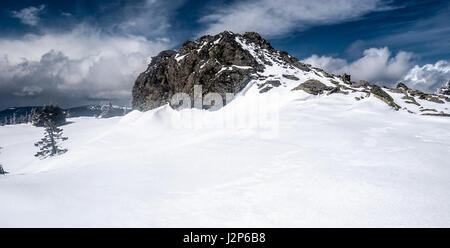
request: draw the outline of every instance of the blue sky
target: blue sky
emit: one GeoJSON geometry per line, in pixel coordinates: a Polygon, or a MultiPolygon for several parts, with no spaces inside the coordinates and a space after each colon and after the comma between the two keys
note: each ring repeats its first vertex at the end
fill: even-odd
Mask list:
{"type": "Polygon", "coordinates": [[[149,57],[164,49],[177,49],[186,40],[191,40],[204,34],[214,34],[228,29],[234,32],[256,31],[271,42],[274,47],[288,52],[298,58],[334,73],[350,72],[357,79],[364,79],[381,84],[390,85],[402,80],[420,89],[432,91],[450,79],[449,59],[450,51],[450,2],[443,0],[411,1],[365,0],[287,0],[207,1],[109,0],[48,1],[28,0],[19,1],[1,0],[0,6],[0,108],[22,105],[53,103],[70,106],[109,100],[121,104],[129,104],[131,87],[137,74],[144,69],[149,57]]]}

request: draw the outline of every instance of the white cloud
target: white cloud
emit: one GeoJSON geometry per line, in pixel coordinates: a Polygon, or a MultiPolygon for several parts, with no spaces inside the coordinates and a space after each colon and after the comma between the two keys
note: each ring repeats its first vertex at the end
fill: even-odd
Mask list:
{"type": "Polygon", "coordinates": [[[346,60],[342,59],[325,56],[319,56],[314,54],[308,58],[307,58],[302,61],[315,67],[321,68],[331,73],[341,73],[342,69],[348,66],[348,64],[346,60]]]}
{"type": "Polygon", "coordinates": [[[37,7],[32,6],[25,8],[19,11],[14,11],[12,12],[12,16],[19,19],[24,24],[32,26],[36,26],[40,20],[39,16],[43,11],[45,9],[45,5],[41,5],[37,7]]]}
{"type": "Polygon", "coordinates": [[[405,75],[411,66],[412,53],[401,51],[394,56],[393,57],[388,47],[382,48],[372,48],[365,50],[362,57],[350,63],[345,60],[331,57],[314,55],[304,60],[304,62],[312,65],[316,67],[322,68],[331,73],[339,74],[346,73],[351,75],[353,81],[366,80],[375,83],[393,84],[397,82],[405,75]]]}
{"type": "Polygon", "coordinates": [[[43,104],[51,101],[66,105],[78,105],[93,99],[112,99],[122,103],[128,103],[130,99],[132,86],[138,74],[146,69],[148,57],[154,55],[162,50],[167,49],[170,45],[167,40],[150,40],[140,36],[130,36],[106,35],[90,28],[80,27],[71,32],[62,34],[48,33],[41,35],[30,35],[23,38],[12,39],[0,38],[0,99],[0,106],[2,101],[11,100],[8,96],[25,97],[33,97],[37,104],[43,104]]]}
{"type": "MultiPolygon", "coordinates": [[[[146,69],[149,57],[173,46],[172,35],[169,31],[171,17],[184,2],[184,0],[165,1],[149,0],[142,1],[112,1],[108,3],[101,4],[98,11],[99,15],[94,18],[88,16],[64,30],[47,28],[40,24],[39,15],[46,9],[45,5],[23,9],[12,13],[14,17],[29,25],[39,26],[40,33],[13,37],[0,37],[0,109],[13,106],[36,105],[55,103],[65,106],[71,106],[97,102],[105,99],[109,99],[118,104],[129,104],[131,100],[131,88],[139,73],[146,69]]],[[[64,16],[69,16],[68,12],[60,14],[64,16]]]]}
{"type": "Polygon", "coordinates": [[[269,0],[249,0],[245,1],[236,1],[227,6],[221,6],[211,13],[200,19],[200,22],[207,24],[207,28],[201,34],[215,34],[227,30],[240,33],[248,31],[255,31],[265,36],[270,36],[281,35],[293,30],[303,30],[314,25],[329,24],[345,21],[359,17],[369,12],[384,9],[386,8],[382,0],[336,0],[332,1],[324,0],[281,0],[277,1],[269,0]]]}
{"type": "Polygon", "coordinates": [[[432,64],[428,64],[421,66],[416,65],[410,70],[404,78],[405,82],[414,87],[426,91],[430,91],[434,92],[438,88],[445,84],[445,83],[450,81],[450,62],[442,60],[432,64]]]}

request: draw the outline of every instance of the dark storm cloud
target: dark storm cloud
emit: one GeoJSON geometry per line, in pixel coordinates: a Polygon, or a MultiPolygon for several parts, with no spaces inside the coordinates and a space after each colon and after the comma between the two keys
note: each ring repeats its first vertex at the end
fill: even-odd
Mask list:
{"type": "MultiPolygon", "coordinates": [[[[111,2],[96,7],[96,12],[89,16],[84,16],[82,21],[66,30],[50,28],[43,24],[49,21],[38,17],[45,5],[34,6],[11,12],[14,18],[19,18],[24,25],[36,27],[40,32],[32,32],[17,36],[0,37],[0,109],[13,106],[28,105],[39,105],[51,103],[57,103],[63,106],[70,106],[101,101],[107,99],[119,104],[129,104],[131,97],[131,87],[138,74],[144,70],[147,64],[149,57],[171,46],[172,41],[165,35],[169,26],[169,12],[176,8],[176,3],[169,4],[165,1],[117,1],[118,7],[111,2]]],[[[74,18],[71,12],[61,12],[58,17],[74,18]]]]}
{"type": "Polygon", "coordinates": [[[4,52],[4,56],[0,58],[0,108],[21,105],[57,103],[66,106],[78,105],[107,99],[119,104],[129,104],[131,93],[131,88],[137,75],[145,69],[148,56],[166,48],[168,42],[160,41],[150,41],[143,37],[128,36],[124,37],[100,35],[91,29],[84,29],[65,34],[50,34],[43,36],[34,36],[22,41],[12,40],[0,40],[0,52],[4,52]]]}

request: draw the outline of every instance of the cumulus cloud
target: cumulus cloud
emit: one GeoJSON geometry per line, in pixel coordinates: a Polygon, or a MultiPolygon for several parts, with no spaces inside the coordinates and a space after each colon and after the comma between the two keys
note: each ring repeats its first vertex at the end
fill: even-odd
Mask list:
{"type": "Polygon", "coordinates": [[[332,57],[313,55],[303,61],[316,67],[322,68],[332,73],[339,74],[346,73],[352,75],[352,80],[366,80],[374,83],[387,84],[393,84],[397,82],[406,74],[411,67],[411,61],[413,54],[408,52],[400,51],[394,57],[388,48],[371,48],[364,51],[362,57],[350,63],[346,60],[332,57]]]}
{"type": "Polygon", "coordinates": [[[394,56],[387,47],[382,48],[371,48],[364,51],[363,56],[356,60],[351,62],[343,59],[324,56],[313,55],[303,60],[303,62],[313,65],[315,67],[322,68],[331,73],[338,74],[346,73],[351,75],[353,81],[365,80],[382,85],[392,86],[401,81],[413,88],[428,92],[434,92],[440,87],[450,80],[450,62],[442,60],[434,64],[428,64],[421,66],[413,64],[413,54],[408,52],[400,51],[394,56]]]}
{"type": "MultiPolygon", "coordinates": [[[[95,103],[105,100],[110,100],[117,104],[131,104],[131,88],[138,74],[146,69],[149,57],[156,55],[159,51],[168,49],[173,46],[173,37],[169,31],[171,17],[177,8],[183,4],[184,0],[176,0],[172,2],[152,0],[142,0],[140,1],[115,1],[99,4],[92,13],[97,16],[86,16],[81,19],[73,19],[78,23],[72,23],[64,30],[57,28],[47,28],[41,24],[40,16],[47,6],[29,7],[18,11],[12,12],[12,16],[19,19],[26,24],[39,27],[39,33],[13,37],[0,35],[0,110],[7,107],[28,105],[59,104],[65,107],[95,103]]],[[[62,13],[65,17],[70,15],[62,13]]]]}
{"type": "Polygon", "coordinates": [[[405,82],[413,87],[426,91],[434,92],[438,88],[444,85],[445,83],[450,81],[450,63],[444,60],[440,60],[434,64],[428,64],[421,66],[416,65],[410,70],[404,78],[405,82]]]}
{"type": "Polygon", "coordinates": [[[207,24],[207,28],[201,34],[214,34],[225,30],[229,30],[235,32],[255,31],[260,33],[265,36],[273,36],[285,34],[293,30],[303,30],[312,26],[316,25],[337,23],[360,17],[365,14],[374,11],[382,10],[387,8],[386,4],[381,0],[336,0],[332,1],[324,0],[282,0],[278,1],[268,0],[249,0],[245,1],[236,1],[229,5],[218,8],[211,13],[200,19],[200,22],[207,24]]]}
{"type": "Polygon", "coordinates": [[[0,108],[9,107],[14,105],[58,103],[67,106],[86,104],[106,99],[113,100],[118,103],[129,104],[131,93],[131,88],[138,74],[144,70],[147,65],[149,56],[168,48],[169,44],[167,40],[150,40],[141,36],[122,36],[101,34],[98,30],[86,27],[80,27],[68,33],[36,35],[29,35],[24,38],[10,39],[0,39],[0,108]]]}
{"type": "Polygon", "coordinates": [[[28,7],[18,11],[12,11],[12,16],[19,19],[22,23],[28,25],[32,26],[36,26],[40,20],[39,15],[44,11],[45,7],[45,5],[39,5],[41,6],[33,7],[35,6],[28,7]]]}

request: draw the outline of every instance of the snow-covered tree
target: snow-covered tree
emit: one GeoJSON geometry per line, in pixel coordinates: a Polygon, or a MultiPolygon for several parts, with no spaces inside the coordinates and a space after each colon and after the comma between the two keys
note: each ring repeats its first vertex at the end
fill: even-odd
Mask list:
{"type": "Polygon", "coordinates": [[[450,95],[450,81],[447,82],[447,83],[442,86],[442,87],[438,89],[437,93],[440,94],[446,95],[450,95]]]}
{"type": "Polygon", "coordinates": [[[32,123],[32,119],[36,111],[35,108],[32,108],[30,114],[28,116],[27,124],[28,122],[32,123]]]}
{"type": "Polygon", "coordinates": [[[13,125],[17,124],[16,113],[13,113],[12,120],[11,121],[12,126],[13,125]]]}
{"type": "Polygon", "coordinates": [[[35,154],[35,156],[44,159],[48,157],[52,157],[53,156],[62,154],[68,151],[67,149],[60,148],[59,144],[63,141],[67,140],[68,138],[62,136],[63,130],[57,127],[55,123],[51,120],[47,120],[45,123],[45,133],[44,138],[35,144],[36,147],[39,147],[40,151],[35,154]]]}
{"type": "MultiPolygon", "coordinates": [[[[2,164],[0,162],[0,175],[3,175],[9,173],[5,171],[4,170],[2,164]]],[[[0,151],[2,148],[3,147],[0,147],[0,151]]]]}
{"type": "Polygon", "coordinates": [[[45,127],[45,123],[50,120],[58,126],[63,124],[66,123],[66,115],[62,108],[58,106],[54,105],[48,105],[50,106],[45,106],[41,109],[38,109],[34,111],[32,118],[32,124],[35,126],[41,127],[45,127]]]}
{"type": "Polygon", "coordinates": [[[102,105],[101,108],[101,114],[97,117],[102,118],[108,118],[112,117],[119,116],[123,115],[123,110],[122,110],[118,107],[114,107],[110,101],[109,104],[102,105]]]}
{"type": "Polygon", "coordinates": [[[110,101],[109,104],[105,104],[101,106],[101,113],[99,117],[102,118],[106,118],[110,117],[111,113],[111,112],[113,109],[112,103],[110,101]]]}

